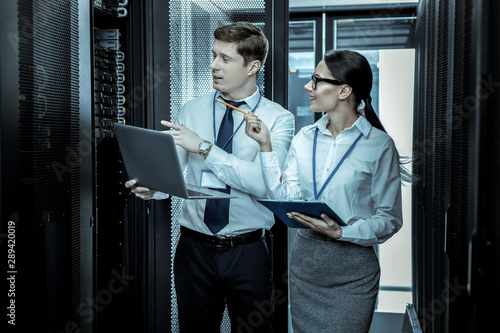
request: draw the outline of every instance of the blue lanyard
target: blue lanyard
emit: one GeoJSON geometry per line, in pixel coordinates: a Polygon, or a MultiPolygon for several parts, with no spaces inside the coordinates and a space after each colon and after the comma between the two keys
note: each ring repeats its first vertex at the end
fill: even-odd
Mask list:
{"type": "Polygon", "coordinates": [[[362,133],[360,134],[347,151],[339,162],[336,167],[331,173],[325,183],[322,187],[319,193],[317,193],[316,180],[316,149],[318,132],[318,128],[316,128],[314,136],[313,147],[313,155],[312,159],[313,171],[313,182],[315,199],[318,199],[330,181],[341,165],[357,143],[361,138],[362,137],[362,133]]]}
{"type": "MultiPolygon", "coordinates": [[[[215,118],[215,106],[216,104],[217,90],[214,95],[213,102],[213,124],[214,140],[214,144],[217,145],[217,136],[215,118]]],[[[228,140],[221,148],[224,150],[227,145],[232,139],[235,134],[240,128],[245,121],[245,119],[242,120],[242,121],[236,129],[232,134],[228,140]]],[[[253,113],[259,104],[261,100],[263,94],[259,94],[259,99],[257,103],[253,109],[250,111],[253,113]]]]}

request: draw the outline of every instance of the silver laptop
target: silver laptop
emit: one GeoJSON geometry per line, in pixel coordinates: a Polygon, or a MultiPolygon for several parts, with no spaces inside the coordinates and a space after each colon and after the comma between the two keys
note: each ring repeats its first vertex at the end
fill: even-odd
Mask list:
{"type": "Polygon", "coordinates": [[[137,185],[187,199],[221,199],[236,198],[235,196],[207,188],[185,183],[183,173],[173,137],[170,134],[159,131],[121,124],[115,122],[114,127],[126,171],[129,179],[137,179],[137,185]]]}

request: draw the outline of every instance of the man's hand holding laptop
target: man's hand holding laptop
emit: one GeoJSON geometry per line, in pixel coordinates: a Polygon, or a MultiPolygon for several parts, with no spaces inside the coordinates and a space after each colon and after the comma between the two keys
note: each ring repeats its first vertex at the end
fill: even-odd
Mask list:
{"type": "Polygon", "coordinates": [[[126,182],[125,185],[126,188],[130,188],[132,193],[134,193],[138,198],[142,199],[147,200],[151,199],[156,192],[155,190],[151,190],[145,187],[135,185],[137,183],[135,179],[131,179],[126,182]]]}

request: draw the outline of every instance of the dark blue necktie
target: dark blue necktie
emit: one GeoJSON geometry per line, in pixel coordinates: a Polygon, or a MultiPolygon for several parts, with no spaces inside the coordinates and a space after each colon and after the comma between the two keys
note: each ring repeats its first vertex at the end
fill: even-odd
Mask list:
{"type": "MultiPolygon", "coordinates": [[[[207,199],[205,210],[204,221],[213,234],[215,234],[225,227],[229,221],[229,209],[230,199],[207,199]]],[[[222,120],[217,137],[217,146],[224,149],[227,153],[232,153],[232,143],[233,125],[234,123],[232,113],[233,109],[228,106],[226,108],[226,112],[222,120]]],[[[236,107],[238,107],[246,103],[244,102],[225,101],[228,103],[236,107]]],[[[226,193],[230,193],[231,189],[228,185],[226,189],[216,189],[219,191],[226,193]]]]}

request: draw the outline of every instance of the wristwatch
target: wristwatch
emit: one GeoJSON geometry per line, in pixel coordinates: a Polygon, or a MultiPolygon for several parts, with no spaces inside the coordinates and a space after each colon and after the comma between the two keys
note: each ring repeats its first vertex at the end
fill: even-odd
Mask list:
{"type": "Polygon", "coordinates": [[[206,156],[210,150],[213,144],[210,141],[206,140],[202,140],[199,144],[199,155],[204,156],[202,157],[206,158],[206,156]]]}

